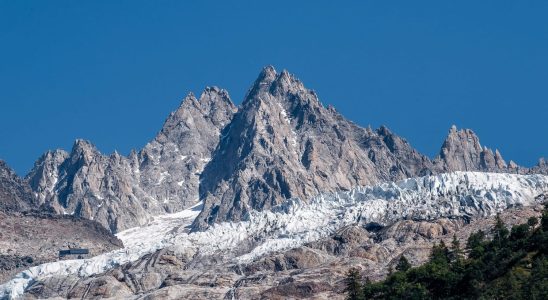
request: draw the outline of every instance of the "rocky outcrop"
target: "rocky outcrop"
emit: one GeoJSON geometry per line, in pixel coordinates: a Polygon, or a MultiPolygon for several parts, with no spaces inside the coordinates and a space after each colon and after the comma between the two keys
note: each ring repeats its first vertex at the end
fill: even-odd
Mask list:
{"type": "Polygon", "coordinates": [[[155,201],[147,197],[138,184],[138,180],[133,172],[136,166],[128,159],[116,153],[109,156],[102,155],[90,142],[83,140],[76,140],[69,155],[59,151],[54,154],[46,153],[37,163],[27,178],[43,203],[43,207],[58,214],[66,214],[97,221],[113,232],[126,228],[146,224],[149,212],[159,212],[155,201]]]}
{"type": "MultiPolygon", "coordinates": [[[[19,177],[4,162],[0,160],[0,282],[4,282],[18,272],[33,266],[48,262],[57,260],[58,250],[69,248],[89,248],[92,255],[97,255],[123,246],[121,242],[98,223],[92,221],[80,219],[73,216],[59,216],[36,212],[41,199],[33,195],[31,188],[26,181],[19,177]]],[[[44,164],[40,166],[40,171],[47,173],[51,165],[44,164]]],[[[56,154],[48,152],[47,157],[54,159],[56,154]]],[[[56,180],[48,176],[43,180],[56,180]]],[[[45,193],[52,193],[48,189],[45,193]]]]}
{"type": "Polygon", "coordinates": [[[448,135],[442,146],[439,156],[435,158],[434,163],[437,170],[442,172],[461,171],[484,171],[488,172],[507,171],[508,167],[498,150],[493,151],[486,147],[482,147],[476,134],[471,129],[465,129],[457,130],[457,127],[453,125],[450,130],[448,135]]]}
{"type": "Polygon", "coordinates": [[[180,107],[168,117],[162,129],[155,139],[146,145],[136,158],[139,162],[139,170],[140,185],[147,195],[162,202],[162,206],[166,212],[175,212],[194,204],[198,201],[199,177],[206,164],[210,161],[212,153],[218,143],[220,132],[230,121],[236,110],[226,91],[215,87],[207,87],[198,100],[191,93],[184,99],[180,107]]]}
{"type": "Polygon", "coordinates": [[[37,204],[31,190],[29,185],[12,170],[4,161],[0,160],[0,211],[18,212],[28,210],[36,207],[37,204]]]}
{"type": "Polygon", "coordinates": [[[536,174],[548,174],[548,162],[544,159],[546,158],[540,158],[537,165],[530,169],[529,173],[536,174]]]}

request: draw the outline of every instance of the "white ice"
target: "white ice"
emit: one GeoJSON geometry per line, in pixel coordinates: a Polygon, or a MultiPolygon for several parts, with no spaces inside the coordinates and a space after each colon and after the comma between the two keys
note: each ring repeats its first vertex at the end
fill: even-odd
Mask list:
{"type": "Polygon", "coordinates": [[[137,260],[144,255],[171,245],[180,245],[185,249],[205,255],[218,255],[236,263],[247,263],[267,254],[292,248],[326,237],[342,227],[359,222],[364,223],[373,222],[389,224],[403,218],[426,220],[442,217],[471,216],[487,216],[512,206],[533,204],[537,195],[548,192],[548,175],[524,175],[470,172],[457,172],[446,174],[409,179],[366,187],[359,187],[346,192],[322,194],[306,202],[295,199],[289,200],[270,211],[252,212],[246,221],[216,224],[205,231],[189,233],[188,228],[201,209],[199,205],[178,213],[156,217],[147,227],[129,229],[116,235],[124,242],[125,248],[84,260],[61,261],[40,265],[18,274],[15,278],[0,287],[0,297],[8,295],[12,297],[20,296],[31,281],[43,279],[52,276],[63,276],[75,274],[83,277],[101,273],[118,265],[137,260]],[[251,240],[256,241],[251,250],[241,256],[230,256],[242,245],[251,240]]]}

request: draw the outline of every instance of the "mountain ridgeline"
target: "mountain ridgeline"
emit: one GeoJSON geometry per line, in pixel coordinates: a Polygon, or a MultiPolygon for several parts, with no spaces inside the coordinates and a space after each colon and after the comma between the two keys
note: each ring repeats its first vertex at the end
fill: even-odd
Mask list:
{"type": "MultiPolygon", "coordinates": [[[[472,171],[530,173],[548,173],[548,166],[543,159],[533,168],[525,168],[504,160],[498,150],[482,147],[477,136],[469,129],[459,130],[453,125],[437,157],[431,159],[415,150],[408,142],[383,126],[376,130],[361,127],[346,119],[331,106],[325,107],[319,100],[315,92],[306,88],[302,82],[286,71],[278,73],[271,66],[264,68],[248,92],[240,108],[234,105],[226,91],[215,87],[207,87],[198,99],[190,93],[176,111],[170,114],[157,136],[142,149],[125,156],[115,153],[108,155],[101,154],[89,141],[77,140],[70,152],[61,150],[49,151],[40,157],[24,180],[3,172],[0,180],[20,183],[32,192],[33,197],[9,203],[3,197],[0,205],[23,209],[34,207],[60,214],[68,214],[97,221],[112,232],[146,224],[153,215],[176,212],[202,201],[205,206],[193,224],[194,230],[204,230],[213,223],[243,220],[251,210],[267,210],[291,198],[307,199],[320,193],[347,190],[353,187],[418,176],[456,171],[472,171]]],[[[17,188],[7,192],[17,194],[17,188]]]]}

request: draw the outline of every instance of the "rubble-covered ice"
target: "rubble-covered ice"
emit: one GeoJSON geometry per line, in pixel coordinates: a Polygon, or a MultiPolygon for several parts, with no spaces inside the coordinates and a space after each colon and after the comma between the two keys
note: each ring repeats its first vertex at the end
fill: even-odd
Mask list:
{"type": "Polygon", "coordinates": [[[156,217],[147,227],[129,229],[116,235],[124,242],[124,248],[89,259],[53,262],[34,267],[19,274],[13,279],[0,287],[0,296],[19,297],[31,281],[53,276],[76,274],[83,277],[103,272],[118,265],[136,260],[144,255],[168,246],[177,245],[199,255],[216,255],[236,263],[245,263],[272,252],[292,248],[325,237],[344,226],[358,222],[388,224],[400,219],[408,218],[425,220],[443,217],[474,216],[487,216],[509,207],[533,204],[536,196],[548,192],[548,175],[523,175],[473,172],[456,172],[448,174],[409,179],[367,187],[359,187],[347,192],[322,194],[306,202],[295,199],[289,200],[271,211],[253,212],[242,222],[217,224],[202,232],[189,232],[188,228],[201,208],[197,206],[178,213],[156,217]],[[243,245],[247,251],[242,256],[234,253],[242,253],[243,245]]]}

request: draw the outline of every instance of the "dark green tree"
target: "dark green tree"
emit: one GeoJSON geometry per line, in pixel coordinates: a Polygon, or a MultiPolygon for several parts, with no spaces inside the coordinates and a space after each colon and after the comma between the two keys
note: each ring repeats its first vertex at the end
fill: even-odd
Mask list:
{"type": "Polygon", "coordinates": [[[345,281],[346,286],[345,291],[347,294],[346,299],[351,300],[362,300],[363,298],[361,282],[361,277],[358,269],[354,268],[352,268],[347,272],[346,277],[346,283],[345,281]]]}
{"type": "Polygon", "coordinates": [[[395,268],[398,271],[405,272],[411,268],[412,266],[404,255],[401,255],[399,260],[395,268]]]}
{"type": "Polygon", "coordinates": [[[509,231],[506,226],[503,222],[500,216],[500,214],[497,214],[496,219],[495,225],[492,231],[493,235],[493,239],[492,242],[494,247],[500,248],[504,246],[507,241],[508,235],[509,235],[509,231]]]}
{"type": "Polygon", "coordinates": [[[356,271],[349,273],[348,290],[353,292],[348,294],[348,299],[403,299],[526,299],[530,300],[548,299],[548,204],[542,214],[540,225],[532,219],[520,225],[513,226],[510,232],[498,215],[492,233],[492,239],[488,240],[483,232],[479,231],[469,236],[466,246],[468,257],[465,256],[455,235],[449,248],[442,242],[433,246],[429,261],[418,267],[409,267],[407,259],[402,255],[396,267],[396,272],[391,272],[384,281],[372,283],[367,279],[363,285],[361,294],[355,292],[359,284],[359,275],[356,271]]]}
{"type": "Polygon", "coordinates": [[[451,261],[453,265],[457,265],[460,267],[462,266],[463,256],[464,258],[463,251],[460,246],[460,242],[457,238],[455,233],[453,237],[451,244],[451,261]]]}

